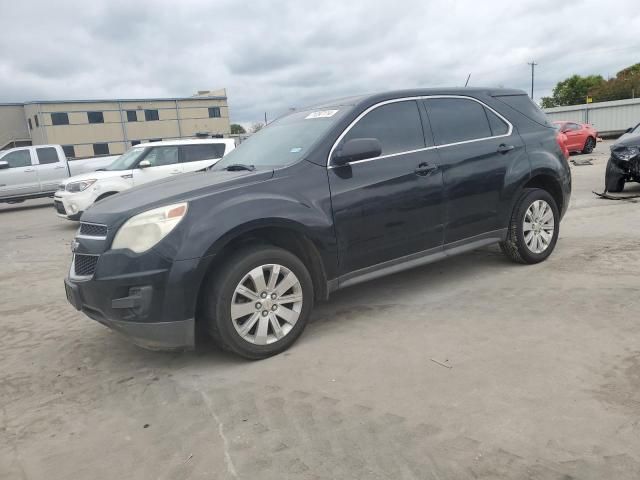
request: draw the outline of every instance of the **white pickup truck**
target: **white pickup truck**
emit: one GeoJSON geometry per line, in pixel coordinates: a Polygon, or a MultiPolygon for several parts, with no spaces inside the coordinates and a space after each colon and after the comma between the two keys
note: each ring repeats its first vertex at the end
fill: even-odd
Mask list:
{"type": "Polygon", "coordinates": [[[68,161],[61,145],[38,145],[36,146],[21,147],[0,151],[0,203],[18,203],[28,199],[44,197],[52,197],[61,182],[69,177],[103,168],[111,164],[119,155],[68,161]]]}

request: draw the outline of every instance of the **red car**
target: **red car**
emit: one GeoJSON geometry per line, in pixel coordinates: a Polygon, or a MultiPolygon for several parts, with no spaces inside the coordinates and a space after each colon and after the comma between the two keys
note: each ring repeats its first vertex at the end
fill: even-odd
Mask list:
{"type": "Polygon", "coordinates": [[[567,121],[554,121],[553,124],[559,132],[566,136],[566,146],[569,152],[579,152],[587,154],[591,153],[594,149],[597,141],[597,131],[589,124],[584,124],[567,121]]]}

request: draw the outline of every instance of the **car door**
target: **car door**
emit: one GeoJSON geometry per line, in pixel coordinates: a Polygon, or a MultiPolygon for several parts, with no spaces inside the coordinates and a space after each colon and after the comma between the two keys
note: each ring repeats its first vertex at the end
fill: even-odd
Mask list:
{"type": "Polygon", "coordinates": [[[40,193],[40,186],[32,154],[29,148],[24,148],[12,151],[0,157],[0,161],[8,163],[8,168],[4,168],[0,169],[0,197],[7,197],[22,196],[32,194],[40,193]]]}
{"type": "Polygon", "coordinates": [[[179,146],[158,146],[149,149],[138,163],[138,167],[133,170],[133,184],[137,185],[183,173],[182,166],[179,161],[179,146]],[[140,164],[147,161],[149,166],[142,168],[140,164]]]}
{"type": "Polygon", "coordinates": [[[68,175],[66,164],[54,147],[35,147],[37,164],[35,166],[39,179],[41,191],[46,192],[52,192],[56,190],[58,186],[68,175]]]}
{"type": "Polygon", "coordinates": [[[192,172],[207,168],[215,164],[218,160],[224,156],[226,144],[222,143],[200,143],[202,144],[181,145],[181,159],[182,167],[184,172],[192,172]]]}
{"type": "Polygon", "coordinates": [[[584,143],[584,135],[581,130],[581,126],[575,123],[569,122],[564,125],[563,132],[567,137],[567,146],[570,151],[582,150],[584,143]]]}
{"type": "Polygon", "coordinates": [[[506,173],[513,165],[529,165],[522,140],[507,120],[496,112],[477,100],[467,97],[435,97],[424,100],[439,155],[446,199],[444,245],[499,230],[500,226],[499,216],[506,173]]]}
{"type": "Polygon", "coordinates": [[[387,102],[374,106],[347,129],[332,150],[337,151],[349,140],[359,138],[375,138],[382,144],[382,153],[378,157],[351,162],[340,166],[329,165],[328,172],[336,235],[338,241],[340,273],[344,274],[416,253],[441,249],[443,237],[442,205],[443,199],[442,176],[437,166],[439,160],[428,131],[425,139],[418,102],[412,99],[387,102]]]}

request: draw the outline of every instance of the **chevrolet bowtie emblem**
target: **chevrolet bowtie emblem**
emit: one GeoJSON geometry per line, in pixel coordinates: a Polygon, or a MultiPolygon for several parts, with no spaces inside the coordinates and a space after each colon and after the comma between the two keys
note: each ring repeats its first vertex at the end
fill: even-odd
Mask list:
{"type": "Polygon", "coordinates": [[[79,242],[75,241],[72,241],[70,245],[72,253],[75,253],[79,246],[79,242]]]}

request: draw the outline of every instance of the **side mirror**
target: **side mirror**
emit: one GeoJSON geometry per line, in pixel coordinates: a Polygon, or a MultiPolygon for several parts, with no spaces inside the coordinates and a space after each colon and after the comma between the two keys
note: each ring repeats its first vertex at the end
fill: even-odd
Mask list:
{"type": "Polygon", "coordinates": [[[356,138],[348,141],[343,145],[341,149],[335,152],[331,162],[335,166],[341,166],[350,162],[378,157],[382,151],[382,146],[378,139],[374,138],[356,138]]]}
{"type": "Polygon", "coordinates": [[[150,161],[148,160],[143,160],[139,162],[138,167],[142,169],[147,168],[152,166],[150,161]]]}
{"type": "Polygon", "coordinates": [[[8,162],[0,160],[0,170],[3,169],[8,169],[10,166],[8,162]]]}
{"type": "MultiPolygon", "coordinates": [[[[634,127],[628,127],[630,128],[626,129],[624,133],[626,133],[624,134],[628,133],[632,132],[633,128],[634,127]]],[[[2,168],[1,166],[0,168],[2,168]]]]}

